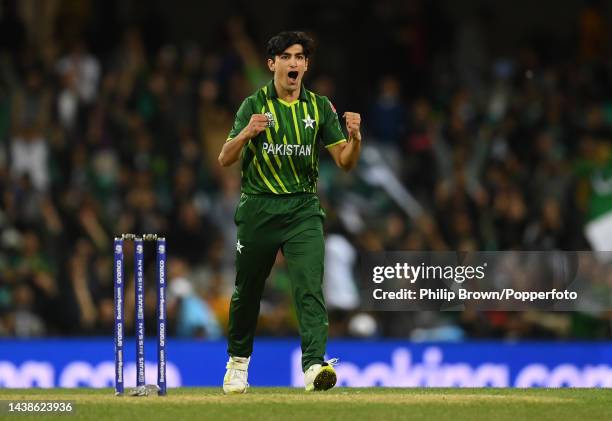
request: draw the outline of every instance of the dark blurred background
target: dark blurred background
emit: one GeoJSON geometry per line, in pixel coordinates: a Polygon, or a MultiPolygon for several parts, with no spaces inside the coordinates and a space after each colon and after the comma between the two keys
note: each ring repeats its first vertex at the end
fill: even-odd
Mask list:
{"type": "MultiPolygon", "coordinates": [[[[306,29],[318,42],[305,83],[310,89],[330,97],[338,110],[362,113],[365,147],[360,166],[352,174],[341,174],[326,155],[321,164],[319,193],[328,212],[325,294],[330,312],[331,336],[402,337],[418,340],[460,340],[465,338],[610,339],[610,312],[573,313],[497,312],[467,313],[361,313],[356,267],[360,252],[389,250],[589,250],[584,225],[612,211],[612,63],[610,53],[612,3],[603,1],[454,1],[450,0],[261,2],[38,0],[0,0],[0,336],[111,335],[113,323],[112,237],[121,232],[153,232],[166,234],[169,251],[169,315],[174,336],[216,338],[223,336],[234,273],[235,230],[232,218],[240,187],[239,169],[222,170],[215,161],[241,101],[272,77],[265,66],[264,42],[282,29],[306,29]]],[[[259,328],[262,335],[292,336],[297,333],[286,268],[280,254],[265,291],[259,328]]],[[[154,284],[148,282],[147,315],[154,318],[154,284]]],[[[126,316],[133,313],[133,280],[128,283],[126,316]]]]}

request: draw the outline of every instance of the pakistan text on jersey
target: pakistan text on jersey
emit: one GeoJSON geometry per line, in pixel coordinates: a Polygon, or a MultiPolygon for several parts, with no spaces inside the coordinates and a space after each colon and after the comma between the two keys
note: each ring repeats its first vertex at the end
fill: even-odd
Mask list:
{"type": "Polygon", "coordinates": [[[266,153],[274,155],[287,156],[310,156],[312,151],[312,145],[286,144],[275,144],[264,142],[262,144],[263,149],[266,153]]]}

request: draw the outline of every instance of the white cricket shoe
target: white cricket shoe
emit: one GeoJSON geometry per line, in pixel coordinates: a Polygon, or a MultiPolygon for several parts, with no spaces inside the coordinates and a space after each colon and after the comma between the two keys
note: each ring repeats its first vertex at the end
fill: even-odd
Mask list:
{"type": "Polygon", "coordinates": [[[224,377],[223,390],[225,394],[237,394],[246,393],[249,386],[247,381],[248,377],[248,366],[250,361],[250,357],[238,357],[230,356],[226,366],[227,371],[224,377]]]}
{"type": "Polygon", "coordinates": [[[336,373],[333,367],[339,360],[335,358],[320,364],[315,364],[309,367],[304,374],[305,390],[308,391],[324,391],[330,389],[335,386],[337,379],[336,373]]]}

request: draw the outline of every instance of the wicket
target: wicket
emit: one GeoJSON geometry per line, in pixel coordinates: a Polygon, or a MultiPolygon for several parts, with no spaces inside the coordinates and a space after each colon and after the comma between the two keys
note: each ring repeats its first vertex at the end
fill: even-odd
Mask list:
{"type": "Polygon", "coordinates": [[[135,265],[135,316],[136,360],[137,367],[136,378],[136,388],[129,393],[133,396],[147,396],[151,389],[155,389],[160,396],[166,395],[166,252],[166,239],[155,234],[145,234],[141,236],[134,234],[124,234],[114,239],[114,295],[115,319],[114,334],[115,356],[115,395],[119,396],[124,393],[124,355],[123,351],[124,333],[124,264],[123,241],[134,241],[135,251],[134,255],[135,265]],[[157,323],[157,384],[148,386],[145,383],[145,350],[144,289],[144,241],[156,241],[157,323]]]}

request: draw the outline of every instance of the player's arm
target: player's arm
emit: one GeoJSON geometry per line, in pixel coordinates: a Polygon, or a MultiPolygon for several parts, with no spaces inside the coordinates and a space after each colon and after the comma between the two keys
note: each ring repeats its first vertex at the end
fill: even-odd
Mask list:
{"type": "Polygon", "coordinates": [[[351,112],[345,112],[343,116],[345,119],[348,136],[348,141],[340,141],[327,148],[334,160],[337,166],[345,171],[349,171],[355,167],[359,158],[361,147],[361,138],[360,127],[361,119],[360,114],[351,112]]]}
{"type": "Polygon", "coordinates": [[[239,158],[243,148],[248,142],[250,140],[265,130],[268,122],[267,117],[263,114],[252,114],[248,123],[235,137],[231,137],[225,142],[219,155],[218,160],[221,166],[226,167],[231,165],[236,162],[239,158]]]}

